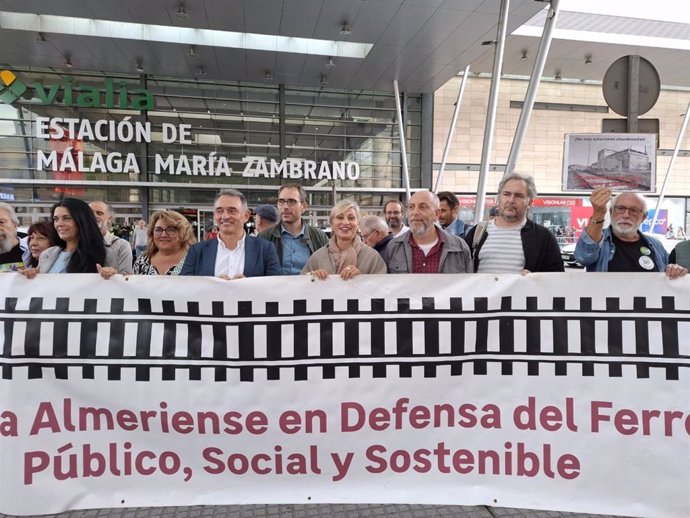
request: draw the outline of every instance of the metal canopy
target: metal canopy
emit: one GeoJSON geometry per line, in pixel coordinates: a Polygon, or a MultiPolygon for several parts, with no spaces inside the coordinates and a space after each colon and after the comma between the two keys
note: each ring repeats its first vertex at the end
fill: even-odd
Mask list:
{"type": "MultiPolygon", "coordinates": [[[[398,80],[401,91],[427,93],[435,91],[471,62],[494,52],[481,42],[495,39],[499,2],[494,0],[120,0],[116,2],[85,0],[0,0],[0,12],[29,13],[167,26],[365,43],[374,45],[365,59],[337,57],[329,67],[329,56],[216,47],[196,44],[193,53],[189,44],[156,42],[106,37],[79,36],[45,32],[45,41],[40,43],[37,30],[0,29],[0,66],[64,69],[65,56],[69,56],[75,71],[100,71],[112,73],[137,73],[137,62],[148,75],[195,79],[200,66],[205,73],[204,80],[262,82],[269,73],[273,83],[309,87],[325,86],[336,89],[392,91],[392,80],[398,80]],[[340,33],[344,23],[352,28],[349,34],[340,33]],[[181,6],[187,18],[176,15],[181,6]]],[[[508,32],[525,23],[544,7],[543,3],[532,0],[514,0],[510,11],[508,32]]]]}

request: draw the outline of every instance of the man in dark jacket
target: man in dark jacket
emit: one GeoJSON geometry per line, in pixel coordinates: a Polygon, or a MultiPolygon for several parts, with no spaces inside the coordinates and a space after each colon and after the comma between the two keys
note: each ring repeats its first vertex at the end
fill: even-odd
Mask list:
{"type": "Polygon", "coordinates": [[[214,202],[214,221],[220,230],[216,239],[202,241],[193,245],[189,250],[180,274],[194,276],[214,276],[229,280],[262,276],[280,275],[280,266],[274,247],[265,241],[245,234],[244,227],[250,215],[246,198],[240,191],[233,189],[222,189],[214,202]]]}
{"type": "Polygon", "coordinates": [[[477,273],[517,273],[540,272],[561,272],[565,270],[556,238],[548,229],[531,221],[527,216],[528,211],[537,195],[535,183],[532,177],[515,174],[510,174],[502,179],[498,188],[498,214],[495,219],[487,223],[482,222],[473,228],[467,235],[467,241],[473,252],[474,268],[477,273]]]}
{"type": "Polygon", "coordinates": [[[393,239],[393,235],[389,233],[387,224],[381,217],[374,215],[368,215],[361,219],[360,224],[360,229],[362,240],[366,245],[373,248],[385,259],[385,251],[389,241],[393,239]]]}
{"type": "Polygon", "coordinates": [[[301,185],[294,183],[282,185],[279,191],[277,206],[280,217],[279,223],[272,227],[259,233],[257,237],[270,241],[274,244],[281,266],[282,275],[296,275],[300,274],[308,259],[314,252],[328,243],[328,238],[324,232],[319,229],[308,224],[302,217],[307,208],[306,193],[301,185]]]}

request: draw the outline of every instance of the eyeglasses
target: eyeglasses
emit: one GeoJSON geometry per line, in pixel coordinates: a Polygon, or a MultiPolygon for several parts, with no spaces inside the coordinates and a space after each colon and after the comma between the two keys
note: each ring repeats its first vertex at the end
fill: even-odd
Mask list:
{"type": "Polygon", "coordinates": [[[621,206],[623,205],[618,205],[613,208],[614,213],[618,215],[622,215],[626,213],[626,211],[633,217],[637,217],[643,213],[643,211],[639,209],[631,207],[621,206]]]}
{"type": "Polygon", "coordinates": [[[161,236],[164,232],[167,236],[171,237],[177,233],[178,229],[175,227],[154,227],[153,232],[154,236],[155,235],[161,236]]]}
{"type": "Polygon", "coordinates": [[[278,199],[277,205],[279,206],[283,206],[287,205],[290,207],[294,207],[300,203],[301,203],[301,201],[296,199],[278,199]]]}

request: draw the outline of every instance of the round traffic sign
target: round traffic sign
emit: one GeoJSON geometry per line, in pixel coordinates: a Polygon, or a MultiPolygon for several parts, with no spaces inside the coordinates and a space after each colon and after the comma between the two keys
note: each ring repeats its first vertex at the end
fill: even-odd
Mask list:
{"type": "MultiPolygon", "coordinates": [[[[622,116],[628,116],[628,100],[630,61],[630,56],[623,56],[610,65],[605,74],[602,85],[603,94],[606,102],[613,111],[622,116]]],[[[651,109],[658,99],[660,91],[660,78],[654,66],[643,57],[639,57],[639,76],[637,114],[642,115],[651,109]]]]}

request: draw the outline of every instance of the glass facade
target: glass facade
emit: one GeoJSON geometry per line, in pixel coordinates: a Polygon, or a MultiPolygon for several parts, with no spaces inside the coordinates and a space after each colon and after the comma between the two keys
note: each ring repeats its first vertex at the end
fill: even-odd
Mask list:
{"type": "MultiPolygon", "coordinates": [[[[386,198],[401,196],[403,181],[395,101],[393,93],[299,88],[268,84],[217,83],[136,76],[86,75],[16,69],[11,70],[27,89],[10,104],[0,104],[0,197],[29,215],[65,196],[108,200],[119,212],[134,215],[164,207],[209,208],[219,188],[232,186],[246,193],[251,205],[275,201],[279,184],[297,180],[308,190],[313,214],[323,216],[337,198],[354,197],[364,208],[379,208],[386,198]],[[304,175],[296,180],[286,176],[293,161],[304,175]],[[359,177],[337,176],[334,171],[355,171],[355,162],[359,177]],[[262,163],[269,174],[245,175],[247,169],[261,170],[262,163]],[[137,129],[147,128],[146,138],[136,138],[137,129]]],[[[422,187],[422,96],[404,96],[403,116],[406,122],[408,163],[411,188],[422,187]]]]}

